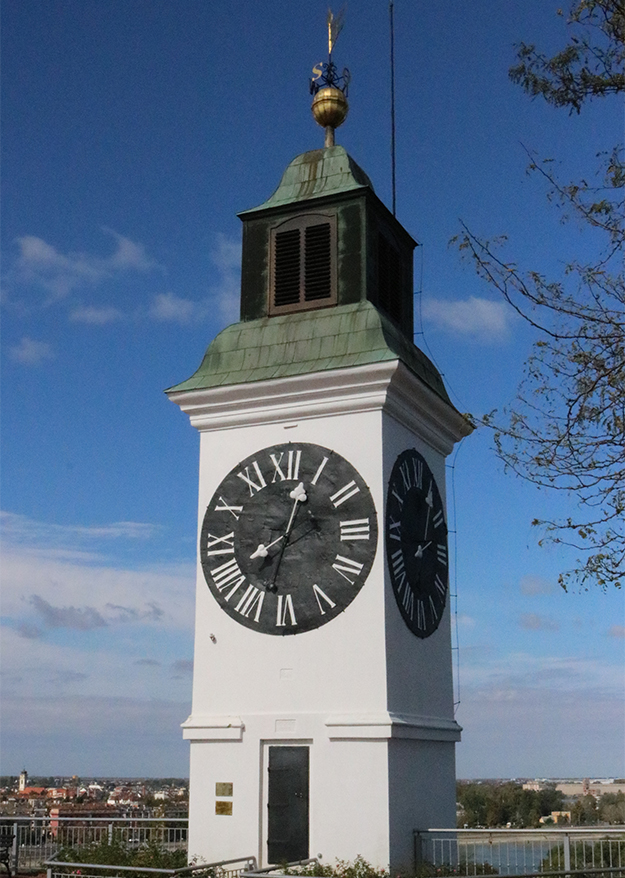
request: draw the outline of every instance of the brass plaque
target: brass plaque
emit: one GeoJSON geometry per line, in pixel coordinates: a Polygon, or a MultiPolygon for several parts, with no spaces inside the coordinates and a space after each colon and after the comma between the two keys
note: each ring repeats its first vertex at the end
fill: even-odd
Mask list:
{"type": "Polygon", "coordinates": [[[221,797],[233,797],[233,783],[221,782],[217,782],[215,786],[215,795],[221,797]]]}
{"type": "Polygon", "coordinates": [[[232,802],[220,801],[216,801],[215,806],[215,811],[216,815],[232,815],[233,811],[233,806],[232,802]]]}

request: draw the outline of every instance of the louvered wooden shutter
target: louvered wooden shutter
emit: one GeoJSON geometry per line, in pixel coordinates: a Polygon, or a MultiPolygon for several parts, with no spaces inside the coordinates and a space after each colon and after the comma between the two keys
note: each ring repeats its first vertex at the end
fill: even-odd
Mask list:
{"type": "Polygon", "coordinates": [[[331,228],[329,222],[305,227],[304,288],[304,301],[312,301],[331,297],[332,292],[331,275],[331,228]]]}
{"type": "Polygon", "coordinates": [[[275,239],[274,304],[278,308],[298,303],[300,299],[300,284],[301,234],[300,229],[293,229],[276,234],[275,239]]]}
{"type": "Polygon", "coordinates": [[[322,217],[318,215],[308,215],[288,221],[273,231],[272,244],[272,265],[270,288],[269,313],[279,313],[320,307],[336,303],[336,268],[334,254],[336,250],[336,221],[334,216],[322,217]]]}

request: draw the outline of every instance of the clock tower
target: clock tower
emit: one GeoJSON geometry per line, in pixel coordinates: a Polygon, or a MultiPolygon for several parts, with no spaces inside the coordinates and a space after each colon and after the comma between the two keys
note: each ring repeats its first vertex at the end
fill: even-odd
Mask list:
{"type": "Polygon", "coordinates": [[[367,175],[334,139],[334,129],[347,115],[347,70],[339,77],[331,58],[311,84],[314,117],[326,130],[325,147],[298,156],[289,164],[275,193],[261,206],[243,212],[241,319],[214,338],[195,374],[166,392],[200,432],[197,593],[192,714],[182,726],[190,745],[190,856],[210,862],[254,854],[262,866],[321,855],[324,863],[361,856],[378,867],[411,868],[414,829],[455,826],[455,745],[461,730],[454,720],[445,495],[445,458],[472,427],[451,403],[437,369],[413,343],[413,239],[378,198],[367,175]]]}

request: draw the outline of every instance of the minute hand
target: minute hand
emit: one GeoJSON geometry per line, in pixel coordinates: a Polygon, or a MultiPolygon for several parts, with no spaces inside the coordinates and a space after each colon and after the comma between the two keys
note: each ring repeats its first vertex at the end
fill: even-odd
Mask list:
{"type": "Polygon", "coordinates": [[[291,513],[284,536],[284,540],[280,548],[271,584],[272,586],[271,590],[274,591],[276,588],[275,584],[278,572],[284,552],[289,540],[289,535],[299,503],[307,501],[307,494],[301,481],[294,490],[290,492],[289,496],[294,502],[291,513]]]}

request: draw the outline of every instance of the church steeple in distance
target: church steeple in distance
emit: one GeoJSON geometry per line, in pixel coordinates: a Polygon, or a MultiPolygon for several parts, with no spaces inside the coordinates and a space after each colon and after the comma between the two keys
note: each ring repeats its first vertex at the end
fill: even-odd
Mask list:
{"type": "Polygon", "coordinates": [[[328,62],[318,62],[313,68],[313,75],[309,82],[310,92],[314,97],[311,109],[315,122],[325,129],[325,140],[324,145],[326,148],[335,146],[334,130],[343,123],[348,113],[347,93],[350,80],[350,74],[348,68],[343,69],[342,74],[338,74],[338,69],[332,58],[332,52],[344,24],[345,6],[336,17],[329,8],[327,18],[328,40],[328,62]]]}

